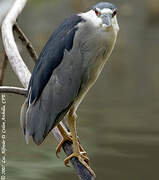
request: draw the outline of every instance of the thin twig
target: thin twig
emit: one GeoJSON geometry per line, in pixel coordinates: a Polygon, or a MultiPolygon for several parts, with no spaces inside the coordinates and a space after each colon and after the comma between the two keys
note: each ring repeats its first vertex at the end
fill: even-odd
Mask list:
{"type": "Polygon", "coordinates": [[[2,86],[4,77],[5,70],[7,66],[7,62],[8,62],[7,56],[4,50],[4,53],[2,54],[4,54],[2,58],[2,60],[0,66],[0,86],[2,86]]]}
{"type": "Polygon", "coordinates": [[[26,98],[27,90],[27,89],[17,87],[5,86],[0,86],[0,93],[12,93],[25,96],[26,98]]]}
{"type": "Polygon", "coordinates": [[[25,35],[16,22],[13,27],[13,30],[17,33],[19,38],[26,47],[30,55],[34,61],[35,62],[36,62],[38,58],[38,54],[37,56],[36,52],[33,47],[31,43],[27,37],[25,35]]]}

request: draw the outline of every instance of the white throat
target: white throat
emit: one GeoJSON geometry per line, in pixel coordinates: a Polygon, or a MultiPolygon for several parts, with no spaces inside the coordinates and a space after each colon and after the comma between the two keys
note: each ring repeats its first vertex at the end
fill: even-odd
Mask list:
{"type": "MultiPolygon", "coordinates": [[[[79,15],[84,19],[87,21],[89,21],[93,25],[98,28],[102,28],[103,31],[105,28],[106,32],[107,30],[109,31],[109,29],[106,28],[102,23],[102,19],[95,14],[94,10],[91,10],[85,13],[80,13],[79,15]]],[[[119,26],[117,21],[117,17],[115,15],[111,20],[112,26],[115,34],[116,36],[119,30],[119,26]]],[[[112,11],[109,9],[107,9],[108,14],[110,12],[112,11]]],[[[105,9],[104,13],[106,11],[105,9]]]]}

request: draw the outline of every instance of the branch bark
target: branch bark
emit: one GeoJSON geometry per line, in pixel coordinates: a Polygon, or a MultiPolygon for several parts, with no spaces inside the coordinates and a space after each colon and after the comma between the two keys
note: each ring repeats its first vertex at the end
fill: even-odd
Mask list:
{"type": "MultiPolygon", "coordinates": [[[[17,48],[13,34],[13,25],[16,29],[15,28],[16,32],[20,35],[20,39],[24,41],[27,46],[29,42],[29,46],[32,50],[33,48],[30,43],[27,39],[23,32],[16,26],[15,26],[17,17],[19,16],[23,9],[27,1],[28,0],[15,0],[15,2],[5,18],[2,24],[2,37],[5,50],[6,53],[9,61],[15,73],[18,77],[24,88],[10,87],[0,87],[0,92],[6,92],[19,94],[25,96],[31,75],[31,74],[28,69],[19,53],[18,48],[17,48]]],[[[72,158],[71,161],[72,164],[75,169],[77,174],[81,180],[94,180],[95,178],[89,171],[86,167],[81,164],[77,158],[72,158]]],[[[72,152],[72,143],[66,141],[63,145],[64,153],[65,151],[66,155],[70,155],[72,152]]],[[[58,128],[55,127],[52,131],[52,132],[59,143],[61,141],[62,137],[58,129],[58,128]]],[[[31,53],[30,54],[34,60],[37,58],[36,53],[32,56],[31,53]]],[[[63,126],[64,126],[62,122],[61,124],[63,126]]]]}

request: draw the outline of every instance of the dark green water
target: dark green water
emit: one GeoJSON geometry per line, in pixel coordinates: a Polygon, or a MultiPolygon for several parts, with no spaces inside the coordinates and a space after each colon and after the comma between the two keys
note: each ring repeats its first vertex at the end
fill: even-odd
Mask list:
{"type": "MultiPolygon", "coordinates": [[[[98,180],[155,180],[159,179],[159,102],[159,25],[153,25],[148,23],[148,12],[145,0],[137,1],[117,1],[112,1],[119,6],[119,15],[118,19],[120,27],[120,31],[116,46],[110,59],[104,69],[95,86],[91,89],[86,98],[82,103],[78,111],[79,118],[77,124],[78,133],[82,143],[86,150],[91,160],[91,167],[95,170],[98,180]]],[[[6,143],[7,149],[6,180],[48,180],[59,179],[72,180],[77,178],[72,168],[66,168],[63,163],[64,153],[61,154],[61,159],[57,159],[55,155],[55,149],[57,144],[54,138],[51,134],[41,146],[37,146],[32,143],[26,145],[20,128],[19,119],[20,108],[25,98],[15,95],[6,95],[7,104],[6,107],[7,131],[7,139],[6,143]]],[[[21,26],[32,41],[38,53],[39,53],[52,32],[62,21],[66,17],[75,12],[86,11],[93,5],[95,1],[86,1],[76,2],[72,0],[62,1],[51,1],[38,1],[29,2],[25,10],[19,20],[21,26]]],[[[20,86],[20,84],[15,76],[14,76],[10,66],[8,66],[4,83],[6,85],[15,85],[20,86]]],[[[23,56],[28,66],[32,69],[33,63],[26,53],[22,51],[23,56]]]]}

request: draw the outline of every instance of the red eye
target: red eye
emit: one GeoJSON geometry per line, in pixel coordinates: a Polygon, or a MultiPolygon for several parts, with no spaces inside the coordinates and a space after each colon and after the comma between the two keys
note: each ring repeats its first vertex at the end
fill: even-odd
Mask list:
{"type": "Polygon", "coordinates": [[[113,18],[117,13],[117,10],[115,10],[112,15],[113,18]]]}
{"type": "Polygon", "coordinates": [[[96,8],[95,10],[94,10],[96,15],[99,16],[100,13],[99,12],[96,8]]]}

